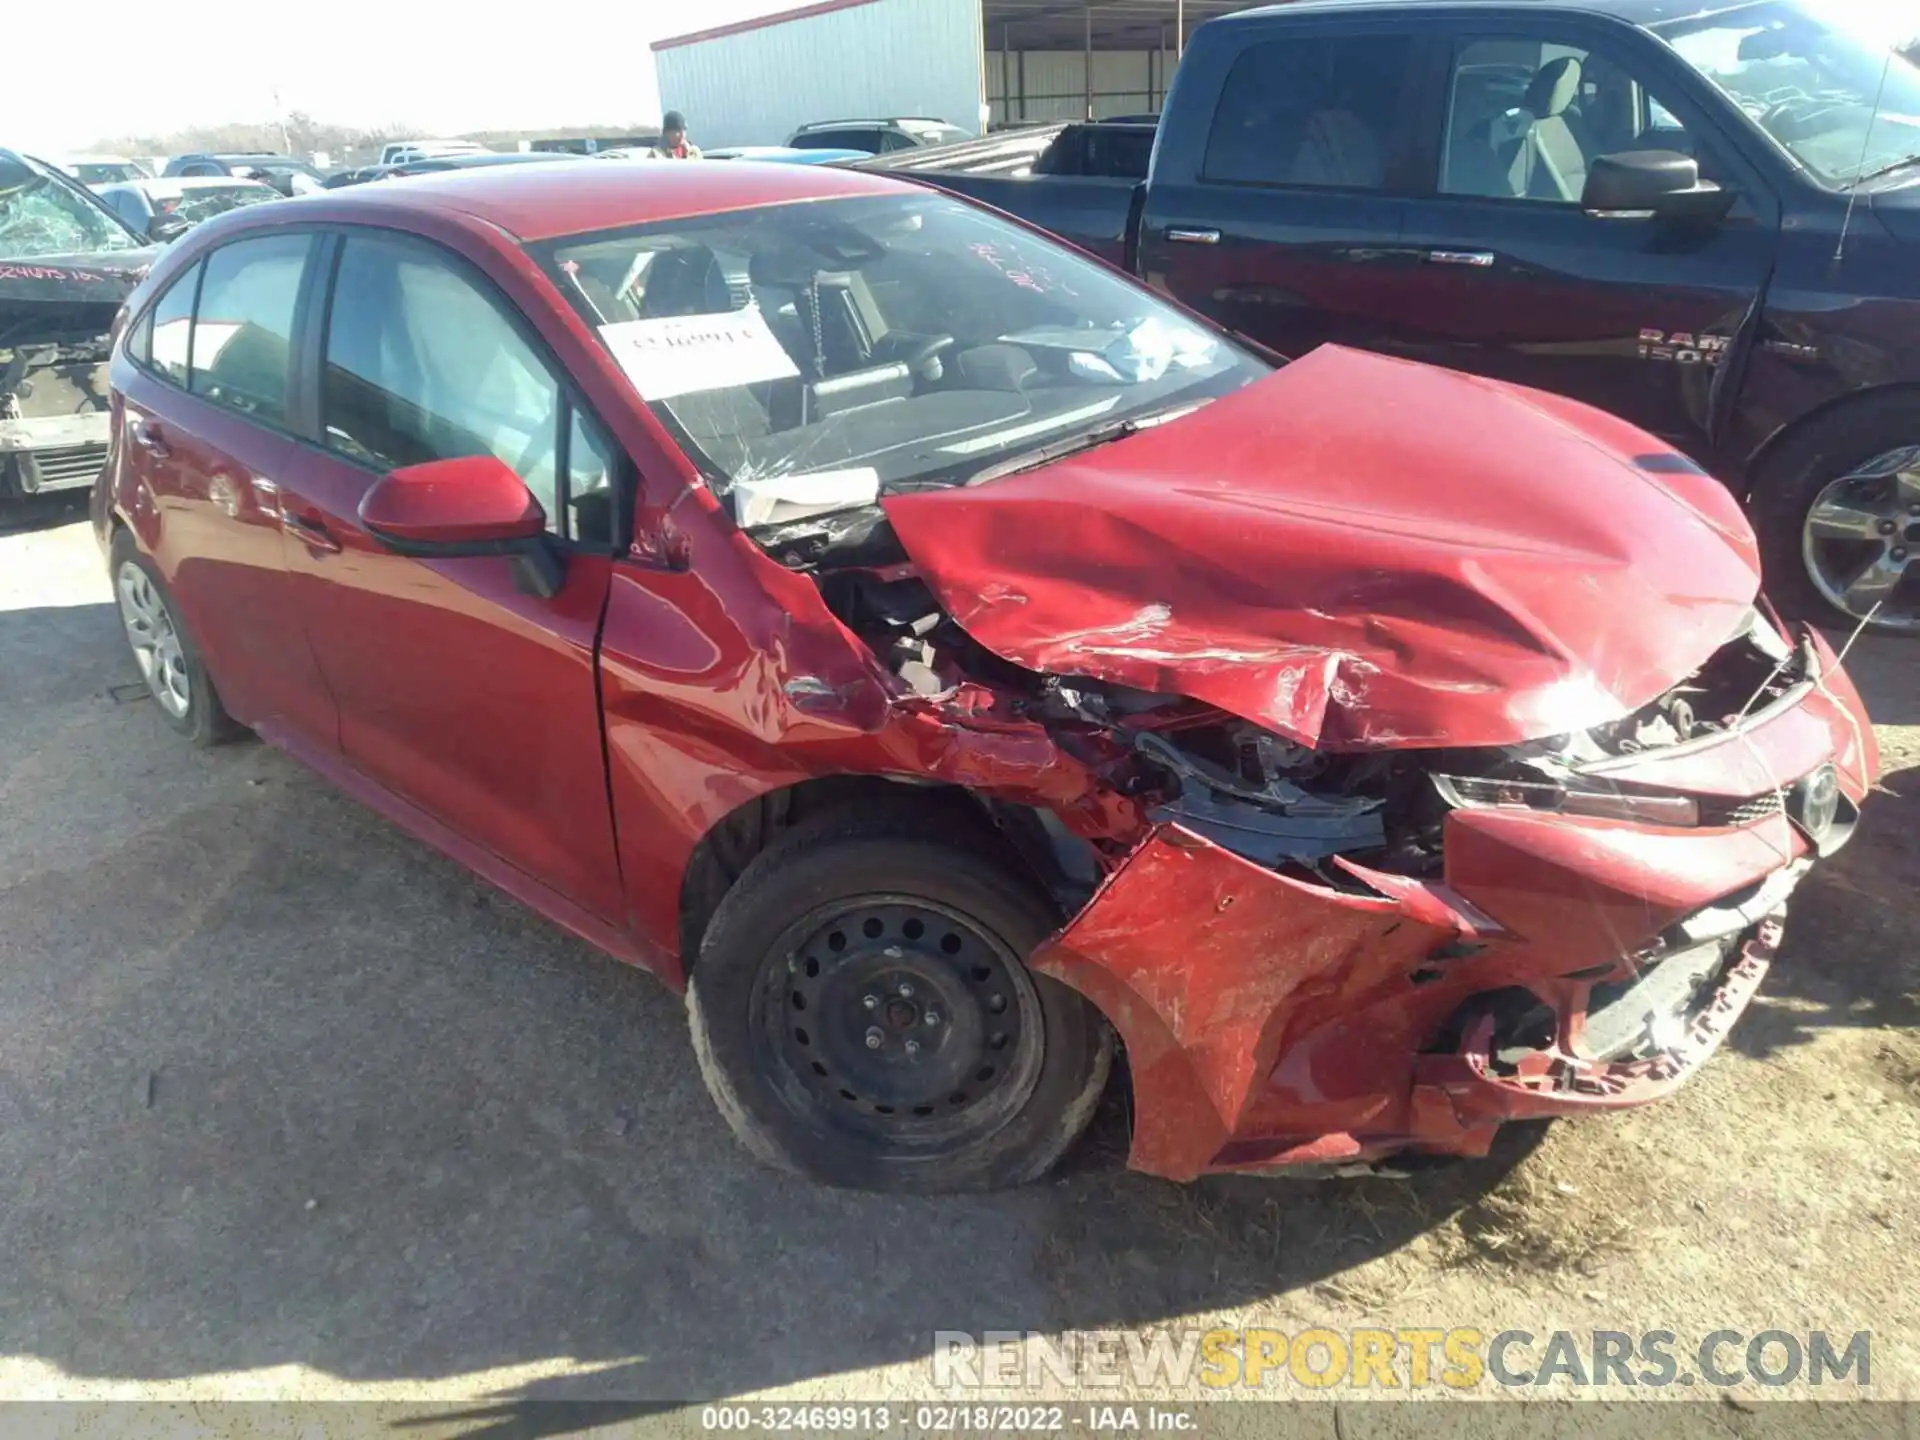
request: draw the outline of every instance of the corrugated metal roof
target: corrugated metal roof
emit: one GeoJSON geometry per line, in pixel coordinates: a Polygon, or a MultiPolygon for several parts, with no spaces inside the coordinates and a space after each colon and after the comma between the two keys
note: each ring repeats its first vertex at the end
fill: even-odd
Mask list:
{"type": "Polygon", "coordinates": [[[675,36],[661,38],[653,42],[650,48],[655,52],[745,33],[878,2],[878,0],[820,0],[813,4],[675,36]]]}
{"type": "Polygon", "coordinates": [[[1215,16],[1267,4],[1273,0],[1186,0],[1182,7],[1173,0],[1098,0],[1090,5],[1074,0],[983,0],[983,17],[988,47],[1027,51],[1048,50],[1082,50],[1086,44],[1089,14],[1095,50],[1134,50],[1155,48],[1163,30],[1170,30],[1183,7],[1187,31],[1215,16]]]}
{"type": "MultiPolygon", "coordinates": [[[[1091,5],[1079,0],[982,0],[981,13],[990,45],[1000,45],[1003,33],[1012,30],[1011,48],[1029,50],[1079,50],[1085,47],[1090,11],[1094,50],[1153,48],[1161,32],[1183,18],[1188,29],[1218,15],[1274,2],[1270,0],[1185,0],[1184,7],[1175,0],[1099,0],[1091,5]]],[[[651,48],[657,52],[764,29],[879,2],[875,0],[820,0],[813,4],[654,41],[651,48]]]]}

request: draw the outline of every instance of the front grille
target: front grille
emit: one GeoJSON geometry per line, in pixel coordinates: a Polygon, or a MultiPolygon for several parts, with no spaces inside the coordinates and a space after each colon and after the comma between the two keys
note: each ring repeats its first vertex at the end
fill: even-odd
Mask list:
{"type": "Polygon", "coordinates": [[[1781,794],[1775,790],[1743,800],[1710,799],[1702,798],[1699,802],[1700,822],[1703,826],[1718,827],[1749,825],[1781,814],[1784,808],[1781,794]]]}
{"type": "Polygon", "coordinates": [[[29,491],[92,483],[108,459],[108,445],[94,444],[22,452],[24,488],[29,491]]]}

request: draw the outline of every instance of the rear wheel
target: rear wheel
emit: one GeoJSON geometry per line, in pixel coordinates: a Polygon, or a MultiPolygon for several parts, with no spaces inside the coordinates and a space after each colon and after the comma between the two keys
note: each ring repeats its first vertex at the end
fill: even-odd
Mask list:
{"type": "Polygon", "coordinates": [[[1038,1178],[1064,1154],[1093,1116],[1111,1064],[1112,1036],[1098,1013],[1077,993],[1026,968],[1025,957],[1056,923],[1049,904],[1032,884],[983,846],[932,842],[883,819],[797,833],[756,858],[716,912],[688,989],[695,1048],[711,1094],[741,1141],[761,1159],[833,1185],[924,1192],[996,1188],[1038,1178]]]}
{"type": "Polygon", "coordinates": [[[111,544],[109,562],[117,605],[132,655],[166,724],[204,747],[234,739],[246,733],[227,713],[157,568],[138,550],[129,532],[121,529],[111,544]]]}
{"type": "Polygon", "coordinates": [[[1802,618],[1849,628],[1867,619],[1875,631],[1920,635],[1920,519],[1920,397],[1887,394],[1845,406],[1788,439],[1764,467],[1755,484],[1751,511],[1762,546],[1769,588],[1778,603],[1802,618]]]}

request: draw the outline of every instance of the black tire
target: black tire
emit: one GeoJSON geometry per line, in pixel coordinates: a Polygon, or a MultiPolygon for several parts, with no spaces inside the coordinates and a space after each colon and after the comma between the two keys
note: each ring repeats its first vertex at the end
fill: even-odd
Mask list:
{"type": "MultiPolygon", "coordinates": [[[[1810,511],[1825,488],[1877,457],[1920,443],[1920,396],[1911,391],[1870,396],[1842,406],[1789,435],[1761,464],[1751,490],[1748,509],[1760,543],[1768,593],[1782,612],[1814,623],[1852,629],[1861,619],[1825,595],[1811,574],[1803,548],[1803,533],[1810,511]]],[[[1920,626],[1897,627],[1876,618],[1874,632],[1920,634],[1920,626]]],[[[1920,593],[1915,594],[1910,613],[1920,618],[1920,593]]]]}
{"type": "Polygon", "coordinates": [[[1025,969],[1025,957],[1058,924],[1053,905],[970,826],[935,826],[946,838],[928,839],[928,815],[884,809],[831,816],[796,830],[752,861],[714,914],[688,985],[688,1011],[695,1051],[708,1091],[737,1137],[758,1159],[826,1184],[870,1190],[930,1193],[1002,1188],[1037,1180],[1061,1158],[1091,1122],[1110,1071],[1114,1039],[1103,1017],[1075,991],[1025,969]],[[911,976],[919,986],[912,1000],[894,1000],[890,976],[911,976]],[[793,1008],[811,995],[812,1012],[793,1008]]]}
{"type": "Polygon", "coordinates": [[[110,547],[108,572],[130,650],[147,683],[155,708],[165,723],[201,748],[229,742],[245,737],[249,732],[228,714],[208,673],[200,652],[155,564],[139,550],[130,532],[123,528],[116,532],[110,547]],[[130,566],[145,576],[152,598],[157,601],[178,640],[180,669],[186,688],[185,707],[175,710],[163,696],[164,683],[143,660],[128,622],[129,602],[123,588],[123,575],[130,566]]]}

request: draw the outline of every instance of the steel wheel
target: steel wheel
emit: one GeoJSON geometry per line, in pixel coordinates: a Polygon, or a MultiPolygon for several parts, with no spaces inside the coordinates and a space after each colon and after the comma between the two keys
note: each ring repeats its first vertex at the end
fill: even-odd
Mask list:
{"type": "Polygon", "coordinates": [[[1903,583],[1920,538],[1920,445],[1885,452],[1820,490],[1806,514],[1802,535],[1802,554],[1808,578],[1828,602],[1859,620],[1872,615],[1877,627],[1920,632],[1920,586],[1903,583]]]}
{"type": "Polygon", "coordinates": [[[130,559],[121,564],[116,575],[116,589],[121,617],[133,654],[155,700],[169,716],[177,720],[186,717],[192,702],[192,691],[182,641],[170,611],[146,571],[130,559]]]}
{"type": "Polygon", "coordinates": [[[1044,1041],[1040,1002],[1030,975],[1004,942],[957,912],[918,897],[867,896],[813,913],[772,946],[756,1005],[759,1042],[790,1102],[857,1144],[927,1154],[956,1150],[1004,1125],[1029,1100],[1039,1074],[1044,1041]]]}

